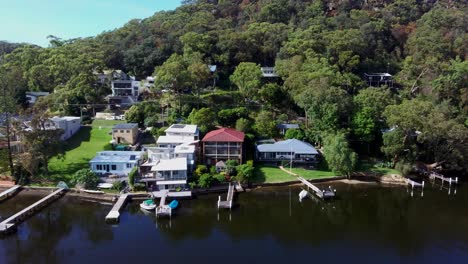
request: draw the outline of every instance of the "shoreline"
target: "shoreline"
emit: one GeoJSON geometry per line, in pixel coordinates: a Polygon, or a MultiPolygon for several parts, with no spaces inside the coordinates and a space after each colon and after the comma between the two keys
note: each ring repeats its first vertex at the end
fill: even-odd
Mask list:
{"type": "MultiPolygon", "coordinates": [[[[336,177],[323,178],[308,180],[309,182],[321,184],[324,183],[342,183],[352,185],[381,185],[382,187],[399,186],[407,185],[399,181],[379,181],[379,177],[369,176],[364,177],[360,176],[348,178],[344,176],[334,176],[336,177]]],[[[115,193],[94,194],[86,193],[74,188],[72,188],[66,191],[66,196],[75,197],[84,200],[93,201],[114,202],[117,197],[121,194],[115,193]]],[[[279,187],[296,186],[301,184],[301,182],[297,180],[274,183],[253,183],[249,186],[243,185],[245,192],[253,191],[269,187],[279,187]]],[[[52,190],[58,189],[55,187],[23,186],[19,192],[28,195],[36,195],[49,193],[52,190]]],[[[217,193],[224,193],[227,189],[227,185],[225,186],[216,186],[206,189],[201,188],[192,190],[193,198],[195,198],[199,195],[205,195],[217,193]]],[[[130,193],[132,200],[143,200],[148,198],[149,193],[130,193]]],[[[10,187],[0,186],[0,192],[7,189],[10,187]]]]}

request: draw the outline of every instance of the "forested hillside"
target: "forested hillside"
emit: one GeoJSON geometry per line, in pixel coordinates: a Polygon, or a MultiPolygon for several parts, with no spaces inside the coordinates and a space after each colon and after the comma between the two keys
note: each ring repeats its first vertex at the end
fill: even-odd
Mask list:
{"type": "Polygon", "coordinates": [[[110,93],[109,87],[97,84],[96,72],[108,69],[120,69],[138,77],[155,76],[155,88],[143,97],[144,102],[132,107],[126,117],[145,126],[154,126],[162,119],[161,110],[169,110],[169,123],[179,118],[197,124],[205,131],[217,125],[235,127],[259,138],[278,137],[276,125],[282,122],[298,122],[302,129],[287,136],[306,140],[319,146],[337,143],[344,139],[360,157],[382,157],[401,169],[407,168],[416,162],[440,163],[445,170],[458,173],[468,171],[468,32],[468,6],[465,1],[441,0],[267,0],[187,0],[176,11],[159,12],[146,19],[129,21],[124,27],[91,38],[67,40],[51,37],[50,47],[24,46],[8,51],[0,60],[3,85],[18,102],[18,110],[25,108],[22,99],[26,90],[53,92],[44,102],[51,114],[80,114],[78,104],[91,105],[105,102],[105,96],[110,93]],[[393,86],[369,87],[364,73],[391,73],[396,81],[393,86]],[[263,78],[259,67],[275,67],[280,78],[263,78]],[[211,73],[207,65],[217,65],[217,72],[211,73]]]}

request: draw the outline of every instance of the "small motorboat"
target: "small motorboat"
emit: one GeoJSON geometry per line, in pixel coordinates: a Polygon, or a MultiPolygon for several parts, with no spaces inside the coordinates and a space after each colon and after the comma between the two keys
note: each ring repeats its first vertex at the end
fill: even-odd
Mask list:
{"type": "Polygon", "coordinates": [[[145,210],[155,210],[156,206],[156,205],[152,199],[151,199],[143,201],[140,205],[140,209],[141,208],[145,210]]]}
{"type": "Polygon", "coordinates": [[[104,189],[109,189],[113,187],[114,186],[110,183],[99,183],[97,186],[97,188],[104,189]]]}
{"type": "Polygon", "coordinates": [[[92,190],[84,189],[81,191],[91,194],[104,194],[104,192],[102,191],[96,190],[92,190]]]}
{"type": "Polygon", "coordinates": [[[177,200],[174,200],[170,202],[168,206],[172,209],[176,209],[178,207],[178,203],[179,204],[177,200]]]}
{"type": "Polygon", "coordinates": [[[299,194],[299,201],[301,201],[305,198],[307,197],[308,193],[306,190],[302,190],[299,194]]]}

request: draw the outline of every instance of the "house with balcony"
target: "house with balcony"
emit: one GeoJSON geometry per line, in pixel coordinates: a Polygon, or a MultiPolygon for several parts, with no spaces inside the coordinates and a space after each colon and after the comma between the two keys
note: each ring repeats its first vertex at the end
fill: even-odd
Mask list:
{"type": "Polygon", "coordinates": [[[158,147],[163,148],[175,148],[175,147],[183,144],[188,145],[192,145],[198,143],[199,135],[199,128],[195,125],[178,124],[174,124],[165,130],[166,135],[158,137],[157,142],[158,147]]]}
{"type": "Polygon", "coordinates": [[[275,70],[274,67],[261,67],[261,69],[263,77],[268,78],[274,78],[279,77],[279,76],[275,70]]]}
{"type": "Polygon", "coordinates": [[[269,163],[279,163],[283,161],[293,161],[293,163],[302,164],[315,165],[318,161],[319,154],[317,150],[310,144],[306,142],[300,140],[294,139],[290,139],[286,140],[273,143],[261,144],[256,146],[256,160],[269,163]]]}
{"type": "Polygon", "coordinates": [[[170,190],[178,188],[186,188],[187,184],[188,175],[187,170],[187,162],[186,158],[175,158],[171,159],[164,159],[160,160],[156,165],[152,166],[151,171],[154,175],[153,179],[156,186],[153,185],[153,190],[159,190],[157,191],[166,190],[170,190]]]}
{"type": "Polygon", "coordinates": [[[138,139],[139,132],[138,128],[138,124],[134,123],[121,123],[123,124],[118,124],[113,127],[112,130],[112,141],[118,144],[127,144],[134,145],[137,143],[138,139]]]}
{"type": "Polygon", "coordinates": [[[138,168],[143,159],[144,151],[102,151],[97,153],[95,157],[89,162],[91,170],[99,175],[106,174],[112,174],[120,176],[127,176],[134,167],[138,168]]]}
{"type": "Polygon", "coordinates": [[[35,92],[29,91],[25,93],[26,101],[31,105],[35,103],[40,97],[44,97],[49,95],[51,93],[47,92],[35,92]]]}
{"type": "Polygon", "coordinates": [[[240,164],[242,164],[244,155],[244,143],[245,135],[243,132],[230,128],[223,128],[207,133],[202,140],[202,154],[204,163],[208,165],[214,165],[220,161],[235,160],[240,164]]]}

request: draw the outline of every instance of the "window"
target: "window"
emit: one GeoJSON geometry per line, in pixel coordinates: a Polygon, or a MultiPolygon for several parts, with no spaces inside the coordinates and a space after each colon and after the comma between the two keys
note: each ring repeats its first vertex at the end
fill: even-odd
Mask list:
{"type": "Polygon", "coordinates": [[[129,163],[127,163],[126,166],[128,168],[132,168],[133,166],[133,164],[129,163]]]}
{"type": "Polygon", "coordinates": [[[102,165],[98,164],[97,166],[96,164],[96,169],[98,170],[102,170],[102,168],[103,170],[102,165]]]}
{"type": "Polygon", "coordinates": [[[120,133],[124,133],[124,130],[120,130],[120,133]]]}
{"type": "Polygon", "coordinates": [[[126,130],[126,133],[130,133],[130,130],[126,130]]]}
{"type": "Polygon", "coordinates": [[[111,165],[111,170],[115,171],[116,169],[117,171],[117,166],[115,165],[111,165]]]}

